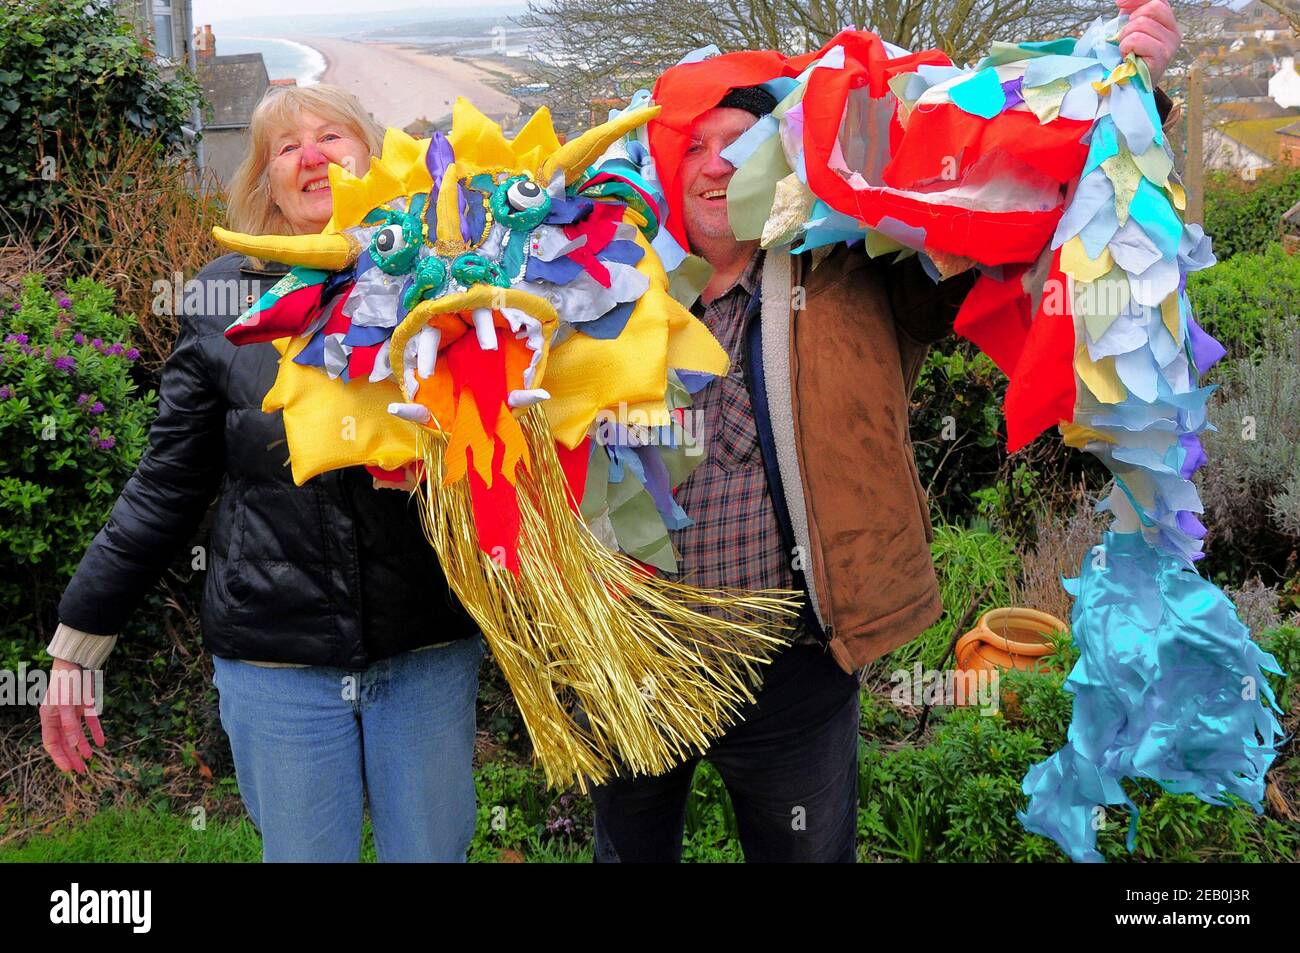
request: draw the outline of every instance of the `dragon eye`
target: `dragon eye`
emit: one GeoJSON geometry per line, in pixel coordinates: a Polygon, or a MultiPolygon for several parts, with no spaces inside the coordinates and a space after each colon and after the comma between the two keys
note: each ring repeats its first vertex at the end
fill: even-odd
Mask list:
{"type": "Polygon", "coordinates": [[[551,201],[548,193],[525,175],[517,175],[499,184],[491,196],[490,204],[494,218],[513,230],[530,231],[543,222],[550,211],[551,201]]]}
{"type": "Polygon", "coordinates": [[[546,201],[547,196],[535,182],[527,179],[522,179],[515,182],[508,187],[506,194],[507,201],[514,211],[523,211],[540,206],[546,201]]]}
{"type": "Polygon", "coordinates": [[[374,238],[374,247],[382,255],[389,256],[401,251],[406,244],[401,225],[389,225],[380,231],[374,238]]]}
{"type": "Polygon", "coordinates": [[[422,221],[417,215],[390,212],[386,216],[388,223],[373,234],[370,243],[370,252],[376,266],[388,275],[405,275],[415,263],[422,247],[422,221]]]}

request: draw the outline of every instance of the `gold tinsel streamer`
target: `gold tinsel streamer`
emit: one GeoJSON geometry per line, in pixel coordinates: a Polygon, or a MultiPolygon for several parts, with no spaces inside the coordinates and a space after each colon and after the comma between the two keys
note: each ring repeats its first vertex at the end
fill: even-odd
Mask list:
{"type": "Polygon", "coordinates": [[[521,520],[518,577],[479,548],[466,478],[446,487],[441,480],[446,434],[421,428],[420,451],[425,467],[421,515],[427,537],[435,549],[453,590],[479,625],[512,690],[550,786],[604,782],[615,773],[659,774],[706,746],[736,720],[740,706],[754,698],[760,667],[792,640],[796,593],[775,590],[760,592],[703,590],[648,575],[629,558],[604,548],[569,506],[567,486],[543,413],[535,407],[519,418],[531,456],[531,467],[517,469],[521,520]],[[576,719],[575,702],[586,718],[576,719]]]}

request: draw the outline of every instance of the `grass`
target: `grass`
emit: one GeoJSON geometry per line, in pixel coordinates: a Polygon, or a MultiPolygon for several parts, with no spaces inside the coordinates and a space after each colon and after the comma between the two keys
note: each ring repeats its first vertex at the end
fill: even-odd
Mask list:
{"type": "Polygon", "coordinates": [[[140,862],[251,863],[261,861],[261,843],[255,828],[246,818],[235,820],[217,819],[209,821],[204,829],[194,830],[192,817],[146,805],[135,807],[112,807],[76,823],[63,822],[18,844],[0,847],[0,862],[61,863],[140,862]]]}
{"type": "MultiPolygon", "coordinates": [[[[129,804],[106,808],[89,817],[63,820],[9,844],[0,844],[0,863],[260,863],[262,851],[260,836],[248,817],[211,819],[200,829],[195,829],[193,816],[151,804],[129,804]]],[[[471,850],[471,859],[486,862],[591,862],[591,845],[570,845],[558,842],[532,843],[520,850],[493,844],[494,836],[480,828],[471,850]]],[[[361,862],[376,861],[371,824],[368,816],[363,823],[361,862]]]]}
{"type": "MultiPolygon", "coordinates": [[[[87,819],[73,823],[63,822],[22,842],[0,846],[0,863],[256,863],[261,861],[261,841],[251,821],[246,818],[212,820],[202,830],[193,829],[190,817],[148,805],[108,808],[87,819]]],[[[549,842],[525,853],[503,849],[495,851],[482,848],[475,859],[490,862],[526,860],[541,863],[583,863],[591,861],[591,846],[568,847],[549,842]]],[[[364,823],[361,862],[376,861],[369,818],[364,823]]]]}
{"type": "MultiPolygon", "coordinates": [[[[29,835],[23,841],[0,845],[0,863],[135,862],[252,863],[261,861],[261,840],[248,817],[211,819],[202,830],[195,830],[190,815],[152,804],[129,804],[106,808],[88,818],[62,821],[29,835]]],[[[491,826],[492,804],[483,801],[503,792],[492,791],[495,772],[491,769],[479,775],[479,824],[468,858],[474,862],[588,863],[593,859],[590,838],[573,842],[539,837],[534,826],[512,816],[508,829],[496,832],[491,826]]],[[[683,860],[689,862],[740,862],[743,858],[737,838],[736,824],[721,778],[706,762],[696,772],[688,805],[683,860]]],[[[516,799],[525,782],[537,780],[529,769],[509,764],[508,770],[517,786],[512,793],[516,799]]],[[[375,861],[371,824],[367,817],[363,831],[362,863],[375,861]]]]}

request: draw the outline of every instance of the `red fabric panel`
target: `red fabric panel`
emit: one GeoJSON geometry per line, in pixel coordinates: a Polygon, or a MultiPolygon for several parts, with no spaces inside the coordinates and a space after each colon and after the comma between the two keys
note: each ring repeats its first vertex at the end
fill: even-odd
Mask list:
{"type": "Polygon", "coordinates": [[[374,478],[383,482],[400,483],[406,479],[407,473],[404,467],[391,470],[371,465],[366,465],[365,468],[374,478]]]}
{"type": "Polygon", "coordinates": [[[372,345],[354,346],[349,355],[348,372],[350,381],[367,380],[372,371],[379,352],[386,342],[380,342],[372,345]]]}
{"type": "Polygon", "coordinates": [[[966,112],[954,104],[946,103],[915,111],[909,119],[907,134],[899,140],[891,160],[882,173],[884,184],[896,189],[907,189],[942,178],[948,157],[960,157],[959,173],[963,173],[986,154],[1003,150],[1061,184],[1079,177],[1090,147],[1079,141],[1093,124],[1080,120],[1058,119],[1044,126],[1033,113],[1017,111],[1004,112],[990,120],[966,112]]]}
{"type": "Polygon", "coordinates": [[[319,313],[321,295],[324,285],[318,284],[296,290],[282,297],[272,306],[252,316],[245,322],[233,325],[224,334],[233,344],[240,345],[270,341],[299,334],[304,330],[319,313]]]}
{"type": "Polygon", "coordinates": [[[621,223],[626,207],[623,203],[597,202],[590,215],[579,221],[562,227],[565,233],[571,240],[586,235],[586,243],[568,253],[567,257],[579,264],[603,287],[609,288],[612,278],[606,266],[597,259],[597,254],[608,246],[614,237],[617,226],[621,223]]]}
{"type": "MultiPolygon", "coordinates": [[[[1005,403],[1009,453],[1021,449],[1048,428],[1073,419],[1076,396],[1073,360],[1076,345],[1072,309],[1068,294],[1045,294],[1026,338],[1022,353],[1009,382],[1005,403]],[[1062,314],[1048,313],[1057,304],[1061,305],[1062,314]]],[[[1064,286],[1065,278],[1059,267],[1060,253],[1058,248],[1048,278],[1049,289],[1055,281],[1064,286]]]]}
{"type": "Polygon", "coordinates": [[[557,441],[555,446],[559,461],[564,473],[570,494],[570,504],[575,513],[579,512],[585,488],[591,450],[591,438],[586,436],[575,449],[570,450],[557,441]]]}
{"type": "Polygon", "coordinates": [[[1008,377],[1013,373],[1020,358],[1030,326],[1030,297],[1023,292],[1022,277],[1029,266],[1007,267],[1005,281],[998,281],[986,275],[981,275],[966,296],[954,324],[954,331],[971,341],[987,354],[1008,377]]]}

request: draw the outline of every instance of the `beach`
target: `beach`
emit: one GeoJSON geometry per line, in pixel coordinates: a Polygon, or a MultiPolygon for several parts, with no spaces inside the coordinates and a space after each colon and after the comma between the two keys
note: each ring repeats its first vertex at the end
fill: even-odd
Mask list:
{"type": "Polygon", "coordinates": [[[327,63],[320,81],[337,85],[353,93],[381,125],[402,128],[421,118],[436,122],[450,116],[456,96],[464,95],[490,118],[508,123],[519,114],[519,104],[491,84],[498,78],[481,66],[445,55],[427,53],[396,44],[360,42],[333,38],[295,37],[294,41],[319,51],[327,63]]]}

